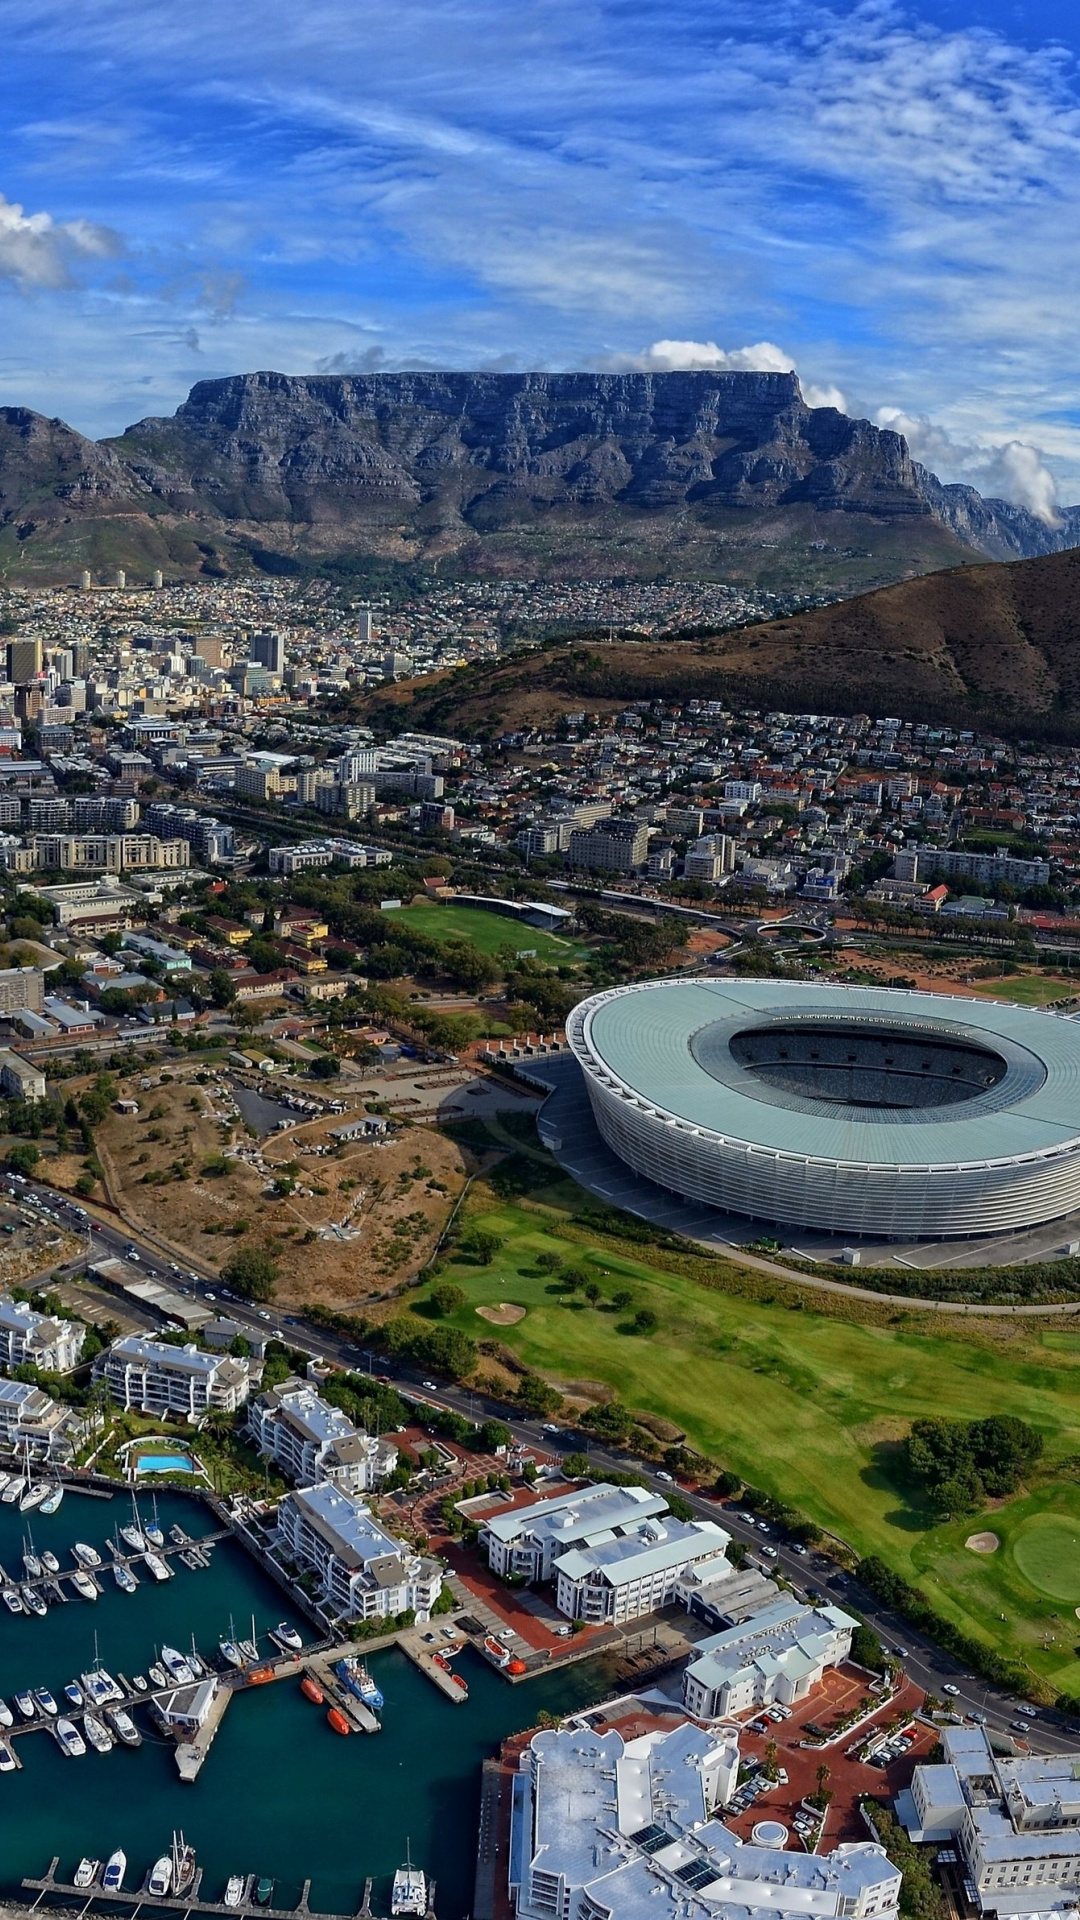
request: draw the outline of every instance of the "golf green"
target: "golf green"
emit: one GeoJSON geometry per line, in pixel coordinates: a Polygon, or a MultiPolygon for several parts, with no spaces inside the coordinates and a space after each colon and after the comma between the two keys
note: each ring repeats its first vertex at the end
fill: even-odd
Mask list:
{"type": "Polygon", "coordinates": [[[1020,1572],[1031,1585],[1051,1598],[1075,1604],[1080,1601],[1080,1526],[1065,1516],[1046,1513],[1034,1515],[1018,1529],[1011,1544],[1014,1560],[1020,1572]]]}

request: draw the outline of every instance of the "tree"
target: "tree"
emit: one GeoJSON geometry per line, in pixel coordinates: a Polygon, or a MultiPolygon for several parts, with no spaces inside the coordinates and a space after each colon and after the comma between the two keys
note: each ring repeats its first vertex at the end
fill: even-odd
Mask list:
{"type": "Polygon", "coordinates": [[[879,1673],[884,1670],[885,1656],[881,1641],[876,1633],[864,1623],[860,1623],[852,1632],[851,1657],[854,1662],[870,1671],[879,1673]]]}
{"type": "Polygon", "coordinates": [[[461,1286],[445,1280],[436,1285],[429,1296],[429,1303],[432,1309],[439,1318],[448,1318],[463,1307],[467,1300],[466,1292],[461,1286]]]}
{"type": "Polygon", "coordinates": [[[41,1158],[40,1150],[32,1143],[27,1141],[14,1143],[8,1150],[6,1157],[6,1165],[14,1171],[25,1176],[32,1174],[41,1158]]]}
{"type": "Polygon", "coordinates": [[[501,1249],[503,1244],[501,1237],[478,1227],[473,1227],[463,1235],[459,1244],[461,1253],[479,1265],[490,1266],[501,1249]]]}
{"type": "Polygon", "coordinates": [[[623,1311],[632,1305],[635,1297],[631,1288],[621,1287],[612,1296],[612,1306],[618,1311],[623,1311]]]}
{"type": "Polygon", "coordinates": [[[535,1257],[534,1265],[538,1271],[553,1274],[559,1273],[563,1266],[563,1257],[552,1251],[543,1251],[535,1257]]]}
{"type": "Polygon", "coordinates": [[[659,1323],[657,1314],[652,1308],[643,1307],[638,1309],[634,1317],[633,1326],[636,1333],[642,1335],[648,1335],[655,1331],[659,1323]]]}
{"type": "Polygon", "coordinates": [[[318,1080],[328,1080],[341,1074],[341,1061],[333,1054],[320,1054],[318,1058],[313,1062],[309,1069],[311,1076],[318,1080]]]}
{"type": "Polygon", "coordinates": [[[232,976],[227,969],[218,967],[211,970],[209,977],[209,989],[211,1001],[215,1007],[222,1008],[230,1006],[236,997],[236,987],[232,976]]]}
{"type": "Polygon", "coordinates": [[[527,1372],[519,1380],[516,1392],[517,1401],[525,1412],[535,1417],[542,1417],[558,1411],[562,1403],[561,1395],[536,1374],[527,1372]]]}
{"type": "Polygon", "coordinates": [[[511,1429],[498,1419],[488,1419],[481,1424],[478,1437],[480,1449],[486,1453],[495,1453],[504,1448],[508,1448],[512,1443],[511,1429]]]}
{"type": "Polygon", "coordinates": [[[223,1282],[243,1297],[253,1300],[269,1300],[273,1297],[279,1268],[266,1250],[255,1246],[238,1247],[220,1272],[223,1282]]]}

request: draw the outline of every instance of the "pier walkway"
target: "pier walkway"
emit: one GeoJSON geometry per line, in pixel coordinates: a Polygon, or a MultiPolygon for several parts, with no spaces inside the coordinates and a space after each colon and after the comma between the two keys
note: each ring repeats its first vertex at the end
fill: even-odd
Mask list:
{"type": "MultiPolygon", "coordinates": [[[[146,1889],[111,1891],[106,1895],[101,1887],[79,1888],[58,1878],[59,1857],[54,1857],[46,1875],[39,1878],[27,1877],[21,1883],[23,1889],[35,1895],[30,1907],[31,1912],[42,1910],[41,1903],[49,1896],[60,1896],[75,1903],[83,1914],[98,1900],[107,1901],[109,1908],[123,1907],[136,1912],[145,1905],[154,1911],[165,1910],[178,1914],[233,1916],[235,1920],[294,1920],[312,1913],[309,1904],[311,1881],[304,1881],[299,1903],[295,1908],[279,1908],[254,1904],[251,1898],[258,1876],[249,1876],[244,1889],[244,1897],[238,1905],[227,1907],[223,1901],[210,1901],[201,1897],[203,1873],[200,1868],[189,1893],[179,1896],[149,1896],[146,1889]]],[[[375,1920],[370,1906],[372,1881],[365,1880],[362,1903],[355,1913],[346,1915],[318,1914],[312,1920],[375,1920]]],[[[434,1900],[435,1882],[429,1882],[430,1895],[428,1920],[436,1920],[430,1903],[434,1900]]]]}
{"type": "Polygon", "coordinates": [[[447,1648],[440,1648],[437,1644],[427,1645],[419,1630],[410,1627],[399,1634],[398,1641],[401,1650],[420,1671],[433,1681],[446,1698],[457,1704],[464,1704],[468,1698],[468,1688],[461,1678],[454,1675],[448,1664],[440,1665],[434,1656],[441,1652],[445,1661],[447,1648]]]}

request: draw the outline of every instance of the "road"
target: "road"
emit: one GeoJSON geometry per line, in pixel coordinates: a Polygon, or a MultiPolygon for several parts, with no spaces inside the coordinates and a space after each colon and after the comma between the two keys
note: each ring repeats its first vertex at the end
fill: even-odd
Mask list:
{"type": "MultiPolygon", "coordinates": [[[[258,1307],[227,1293],[216,1274],[192,1267],[179,1276],[145,1232],[129,1231],[75,1206],[68,1197],[38,1182],[0,1175],[0,1191],[17,1200],[32,1198],[50,1208],[63,1226],[88,1232],[88,1253],[60,1271],[76,1275],[90,1258],[123,1257],[132,1244],[139,1248],[141,1273],[172,1286],[182,1285],[221,1313],[264,1336],[275,1334],[306,1354],[380,1376],[420,1406],[450,1409],[475,1422],[496,1417],[508,1425],[517,1443],[551,1453],[586,1450],[593,1465],[607,1470],[640,1472],[653,1491],[663,1495],[672,1481],[635,1457],[598,1446],[587,1434],[526,1418],[497,1400],[458,1386],[428,1387],[420,1372],[291,1316],[258,1307]]],[[[780,1573],[801,1597],[811,1589],[830,1602],[853,1607],[892,1650],[903,1649],[903,1665],[915,1682],[965,1715],[982,1717],[989,1730],[1021,1734],[1036,1751],[1074,1751],[1079,1741],[1060,1715],[1040,1708],[1030,1721],[1018,1712],[1017,1700],[970,1674],[926,1637],[885,1608],[851,1576],[814,1551],[801,1552],[778,1533],[708,1497],[678,1489],[697,1517],[716,1520],[752,1553],[765,1572],[780,1573]],[[955,1697],[944,1693],[946,1687],[958,1689],[955,1697]]]]}

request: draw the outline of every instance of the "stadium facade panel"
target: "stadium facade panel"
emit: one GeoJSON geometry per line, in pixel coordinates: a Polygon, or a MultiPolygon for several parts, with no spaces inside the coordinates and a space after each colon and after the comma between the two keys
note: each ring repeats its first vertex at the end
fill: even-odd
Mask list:
{"type": "Polygon", "coordinates": [[[609,990],[580,1003],[567,1022],[567,1040],[584,1072],[593,1114],[604,1141],[632,1170],[681,1196],[768,1223],[879,1238],[972,1237],[1040,1225],[1080,1209],[1080,1023],[1006,1004],[885,989],[728,979],[657,981],[609,990]]]}

